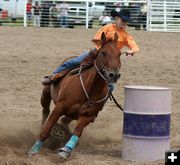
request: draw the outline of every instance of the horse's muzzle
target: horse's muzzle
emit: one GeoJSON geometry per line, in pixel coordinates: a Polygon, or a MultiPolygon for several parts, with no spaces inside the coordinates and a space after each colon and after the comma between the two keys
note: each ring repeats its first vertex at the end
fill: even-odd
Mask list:
{"type": "Polygon", "coordinates": [[[109,72],[108,75],[108,81],[111,83],[116,83],[117,81],[121,76],[122,75],[118,72],[109,72]]]}

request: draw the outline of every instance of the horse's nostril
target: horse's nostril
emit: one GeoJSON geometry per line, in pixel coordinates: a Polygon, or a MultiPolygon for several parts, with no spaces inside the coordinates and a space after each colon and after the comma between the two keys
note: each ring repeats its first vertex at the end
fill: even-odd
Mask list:
{"type": "Polygon", "coordinates": [[[111,73],[109,75],[110,78],[113,78],[115,76],[113,75],[115,74],[111,73]]]}
{"type": "Polygon", "coordinates": [[[117,76],[118,80],[121,76],[121,74],[118,74],[117,76]]]}

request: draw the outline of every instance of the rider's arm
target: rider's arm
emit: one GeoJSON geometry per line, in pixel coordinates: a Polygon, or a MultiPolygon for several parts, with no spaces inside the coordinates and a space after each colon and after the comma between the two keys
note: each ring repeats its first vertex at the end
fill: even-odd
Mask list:
{"type": "Polygon", "coordinates": [[[130,48],[133,52],[138,52],[139,51],[139,47],[138,46],[131,35],[129,34],[127,34],[126,39],[125,45],[130,48]]]}

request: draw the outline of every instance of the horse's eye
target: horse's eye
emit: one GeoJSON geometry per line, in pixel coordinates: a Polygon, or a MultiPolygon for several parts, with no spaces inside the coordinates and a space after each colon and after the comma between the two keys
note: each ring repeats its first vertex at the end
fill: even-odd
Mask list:
{"type": "Polygon", "coordinates": [[[108,54],[106,52],[102,52],[102,55],[105,56],[108,54]]]}

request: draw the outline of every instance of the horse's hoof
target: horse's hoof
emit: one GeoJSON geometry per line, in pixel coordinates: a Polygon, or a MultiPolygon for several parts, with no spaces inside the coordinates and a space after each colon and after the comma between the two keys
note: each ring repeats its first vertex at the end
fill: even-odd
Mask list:
{"type": "Polygon", "coordinates": [[[65,160],[67,160],[69,157],[69,153],[63,152],[64,151],[60,152],[59,151],[58,155],[65,160]]]}
{"type": "Polygon", "coordinates": [[[38,155],[39,151],[35,150],[33,151],[32,149],[26,152],[26,153],[29,158],[34,156],[38,155]]]}
{"type": "Polygon", "coordinates": [[[28,152],[27,150],[26,155],[30,158],[38,154],[39,153],[33,153],[29,151],[28,152]]]}
{"type": "Polygon", "coordinates": [[[65,160],[66,160],[70,157],[70,153],[71,151],[68,147],[64,147],[62,148],[61,148],[59,153],[58,154],[59,156],[65,160]]]}
{"type": "Polygon", "coordinates": [[[30,152],[27,152],[29,157],[31,157],[38,154],[42,146],[42,144],[43,142],[39,140],[37,140],[33,146],[29,151],[30,152]]]}

